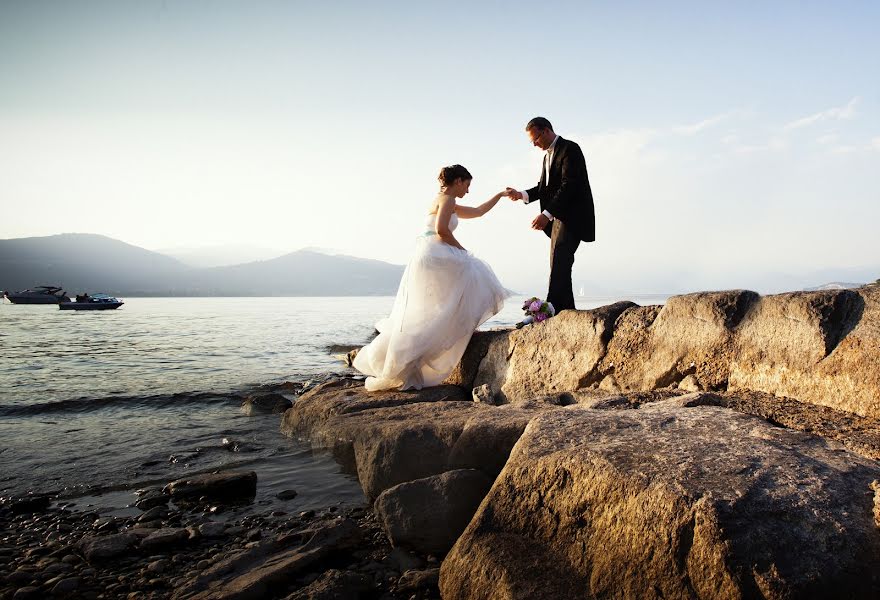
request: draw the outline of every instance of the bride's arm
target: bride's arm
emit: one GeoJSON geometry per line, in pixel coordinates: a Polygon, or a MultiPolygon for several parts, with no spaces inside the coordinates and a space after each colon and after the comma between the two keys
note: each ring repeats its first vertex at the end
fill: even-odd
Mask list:
{"type": "Polygon", "coordinates": [[[476,207],[471,207],[458,205],[455,207],[455,211],[459,218],[467,219],[480,217],[484,215],[496,205],[500,198],[508,195],[509,194],[505,191],[498,193],[489,200],[482,204],[476,207]]]}
{"type": "Polygon", "coordinates": [[[453,197],[443,196],[438,205],[438,209],[435,224],[435,231],[442,241],[452,246],[465,250],[456,239],[453,235],[449,227],[449,223],[452,215],[456,210],[456,204],[453,197]]]}

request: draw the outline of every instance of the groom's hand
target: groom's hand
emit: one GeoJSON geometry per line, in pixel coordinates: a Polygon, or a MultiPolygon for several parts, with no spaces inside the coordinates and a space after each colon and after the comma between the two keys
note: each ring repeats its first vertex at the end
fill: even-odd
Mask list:
{"type": "Polygon", "coordinates": [[[507,187],[506,192],[509,198],[514,201],[523,199],[523,193],[513,188],[507,187]]]}
{"type": "Polygon", "coordinates": [[[550,221],[548,217],[541,213],[533,220],[531,225],[533,230],[543,231],[544,229],[550,221]]]}

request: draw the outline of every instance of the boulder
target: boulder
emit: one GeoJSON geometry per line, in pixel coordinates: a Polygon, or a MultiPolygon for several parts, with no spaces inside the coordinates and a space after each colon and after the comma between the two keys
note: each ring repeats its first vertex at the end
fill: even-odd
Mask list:
{"type": "Polygon", "coordinates": [[[343,380],[328,383],[304,395],[284,416],[281,430],[289,435],[303,435],[309,439],[313,447],[330,449],[345,471],[356,473],[366,495],[372,500],[386,489],[403,482],[441,473],[447,470],[450,451],[468,419],[478,412],[492,410],[492,406],[472,403],[464,390],[455,386],[440,386],[416,392],[366,392],[361,384],[354,384],[343,380]]]}
{"type": "Polygon", "coordinates": [[[759,298],[755,292],[740,290],[717,292],[704,292],[670,297],[662,308],[644,307],[629,310],[618,321],[606,355],[602,360],[601,369],[606,376],[613,374],[614,380],[621,390],[649,390],[677,384],[689,376],[705,389],[724,389],[727,384],[737,327],[759,298]]]}
{"type": "Polygon", "coordinates": [[[482,411],[470,417],[465,423],[450,452],[447,464],[452,469],[478,469],[494,480],[505,464],[512,449],[528,424],[540,412],[555,408],[552,404],[535,402],[523,407],[522,403],[502,405],[487,411],[482,411]]]}
{"type": "Polygon", "coordinates": [[[761,391],[870,416],[880,417],[880,290],[880,286],[867,286],[858,290],[839,290],[816,292],[797,292],[763,297],[738,331],[738,351],[731,365],[730,390],[746,389],[761,391]]]}
{"type": "Polygon", "coordinates": [[[281,414],[292,406],[291,400],[279,393],[265,393],[261,394],[253,394],[246,397],[242,403],[240,409],[243,414],[251,416],[258,414],[281,414]]]}
{"type": "Polygon", "coordinates": [[[677,399],[647,404],[638,410],[604,411],[574,406],[544,413],[531,421],[481,507],[441,566],[440,589],[446,598],[572,598],[576,597],[695,598],[727,598],[876,597],[880,592],[876,573],[880,563],[880,532],[875,521],[873,481],[880,479],[880,465],[815,436],[776,427],[759,418],[712,406],[681,407],[677,399]]]}
{"type": "Polygon", "coordinates": [[[497,345],[506,346],[507,337],[511,330],[494,330],[492,331],[475,331],[469,343],[461,360],[444,382],[444,384],[455,385],[465,389],[472,389],[480,366],[490,348],[497,345]]]}
{"type": "Polygon", "coordinates": [[[537,396],[576,390],[600,381],[598,364],[605,354],[608,343],[611,339],[616,318],[627,309],[637,305],[630,302],[619,302],[612,305],[586,311],[571,310],[562,312],[555,317],[539,324],[499,335],[489,340],[487,350],[473,382],[473,388],[487,383],[502,403],[523,400],[537,396]]]}
{"type": "Polygon", "coordinates": [[[312,434],[326,425],[327,421],[337,416],[372,410],[425,402],[471,401],[471,399],[463,389],[453,385],[443,385],[421,390],[367,392],[362,381],[340,378],[331,380],[312,389],[299,398],[293,407],[284,413],[281,426],[282,434],[311,438],[312,434]]]}
{"type": "Polygon", "coordinates": [[[422,554],[445,554],[452,546],[470,521],[479,505],[491,486],[492,480],[480,471],[468,469],[445,472],[441,474],[400,484],[386,490],[376,498],[374,508],[392,545],[408,547],[422,554]]]}
{"type": "Polygon", "coordinates": [[[215,500],[231,500],[241,498],[253,497],[256,492],[257,474],[252,471],[226,471],[216,473],[197,475],[176,480],[165,486],[164,491],[176,500],[196,500],[203,496],[215,500]]]}
{"type": "Polygon", "coordinates": [[[89,536],[82,539],[78,544],[78,549],[89,562],[93,562],[113,559],[130,553],[135,550],[141,538],[137,535],[133,533],[120,533],[103,536],[89,536]]]}

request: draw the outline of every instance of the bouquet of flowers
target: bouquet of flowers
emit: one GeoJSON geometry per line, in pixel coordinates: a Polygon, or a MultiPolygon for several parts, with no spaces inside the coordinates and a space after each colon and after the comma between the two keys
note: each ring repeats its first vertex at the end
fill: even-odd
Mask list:
{"type": "Polygon", "coordinates": [[[523,304],[522,308],[526,316],[521,322],[517,324],[517,329],[525,325],[535,322],[541,322],[555,315],[555,310],[552,303],[544,301],[536,297],[533,297],[526,300],[523,304]]]}

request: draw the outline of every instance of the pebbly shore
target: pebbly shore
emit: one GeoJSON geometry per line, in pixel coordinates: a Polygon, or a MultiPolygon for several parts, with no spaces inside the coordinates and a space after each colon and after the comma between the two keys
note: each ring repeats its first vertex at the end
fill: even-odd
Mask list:
{"type": "Polygon", "coordinates": [[[102,517],[44,496],[7,497],[0,506],[0,599],[34,598],[132,599],[254,597],[299,600],[325,598],[425,599],[438,597],[439,558],[392,548],[370,507],[342,508],[336,506],[290,514],[280,510],[229,519],[223,513],[237,502],[247,502],[248,490],[233,490],[248,478],[255,482],[254,473],[225,472],[210,477],[205,488],[204,477],[192,478],[202,488],[191,502],[175,501],[170,489],[149,491],[138,500],[142,513],[128,517],[102,517]]]}

